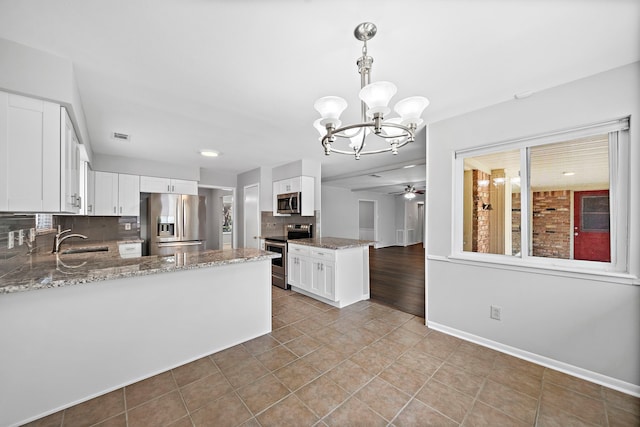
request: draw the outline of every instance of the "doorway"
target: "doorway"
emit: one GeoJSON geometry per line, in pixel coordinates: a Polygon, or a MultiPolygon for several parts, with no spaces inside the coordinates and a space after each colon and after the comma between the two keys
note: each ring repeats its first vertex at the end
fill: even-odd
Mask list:
{"type": "Polygon", "coordinates": [[[359,200],[359,240],[366,240],[375,241],[376,239],[376,201],[368,200],[359,200]]]}
{"type": "Polygon", "coordinates": [[[600,190],[598,191],[574,191],[574,259],[581,260],[607,262],[611,262],[610,247],[610,225],[609,190],[600,190]]]}
{"type": "Polygon", "coordinates": [[[259,249],[260,222],[259,199],[259,184],[255,184],[244,187],[244,198],[243,202],[244,212],[244,247],[259,249]]]}

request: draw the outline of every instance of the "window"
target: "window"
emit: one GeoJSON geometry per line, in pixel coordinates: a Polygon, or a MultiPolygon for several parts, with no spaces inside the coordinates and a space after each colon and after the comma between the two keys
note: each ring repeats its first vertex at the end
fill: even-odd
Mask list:
{"type": "Polygon", "coordinates": [[[626,232],[628,173],[628,118],[572,130],[456,152],[456,189],[454,240],[454,254],[466,258],[499,262],[543,265],[570,268],[589,268],[606,271],[626,271],[627,236],[626,232]]]}

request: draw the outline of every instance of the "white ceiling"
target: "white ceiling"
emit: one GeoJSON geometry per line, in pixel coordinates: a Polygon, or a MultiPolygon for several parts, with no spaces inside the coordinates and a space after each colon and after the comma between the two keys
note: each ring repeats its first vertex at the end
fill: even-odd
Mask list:
{"type": "Polygon", "coordinates": [[[388,179],[368,177],[371,171],[392,169],[394,164],[426,163],[424,145],[414,144],[395,155],[364,156],[360,161],[341,155],[324,156],[313,123],[317,116],[312,103],[323,95],[339,95],[350,103],[342,122],[358,121],[359,77],[355,63],[361,52],[361,43],[353,37],[353,28],[367,20],[378,25],[378,35],[369,42],[369,54],[374,57],[373,80],[391,80],[399,87],[395,101],[411,95],[424,95],[432,101],[423,117],[429,123],[511,99],[517,93],[544,89],[640,60],[640,3],[636,0],[395,0],[261,0],[0,0],[0,37],[60,55],[73,60],[93,152],[210,168],[235,174],[261,166],[275,166],[303,158],[321,160],[323,179],[351,188],[371,188],[387,193],[396,180],[407,183],[424,181],[424,166],[395,173],[388,179]],[[197,152],[206,147],[224,153],[217,159],[202,158],[197,152]],[[132,134],[131,142],[117,142],[109,137],[113,131],[132,134]],[[363,170],[361,179],[350,179],[363,170]],[[422,169],[422,179],[413,175],[422,169]]]}

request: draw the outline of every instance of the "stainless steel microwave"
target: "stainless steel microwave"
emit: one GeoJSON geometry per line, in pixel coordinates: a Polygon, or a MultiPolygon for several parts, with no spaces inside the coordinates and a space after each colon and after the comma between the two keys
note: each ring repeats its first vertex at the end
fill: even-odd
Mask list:
{"type": "Polygon", "coordinates": [[[300,214],[301,210],[301,192],[295,192],[293,193],[285,193],[277,195],[277,212],[281,214],[300,214]]]}

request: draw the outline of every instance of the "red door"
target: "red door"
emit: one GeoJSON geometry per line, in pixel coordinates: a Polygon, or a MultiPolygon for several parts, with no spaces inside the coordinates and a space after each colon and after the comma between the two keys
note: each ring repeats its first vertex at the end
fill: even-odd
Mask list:
{"type": "Polygon", "coordinates": [[[609,190],[601,190],[599,191],[590,191],[574,192],[574,259],[606,262],[610,262],[610,225],[609,190]]]}

